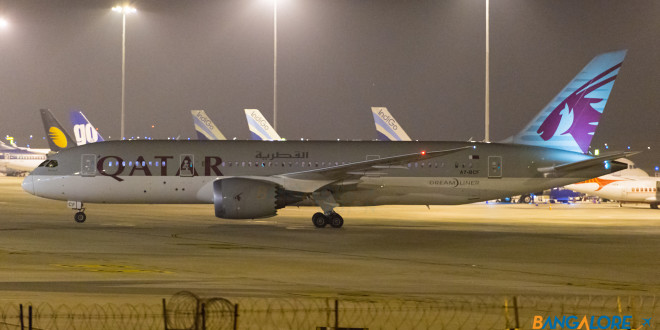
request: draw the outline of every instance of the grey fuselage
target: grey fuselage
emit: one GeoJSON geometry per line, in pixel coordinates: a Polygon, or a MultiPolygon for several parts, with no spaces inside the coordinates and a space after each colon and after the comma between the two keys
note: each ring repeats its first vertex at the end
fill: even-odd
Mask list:
{"type": "Polygon", "coordinates": [[[423,205],[462,204],[533,192],[581,181],[623,169],[616,163],[609,170],[602,166],[595,166],[550,177],[537,169],[590,159],[588,155],[560,150],[522,145],[474,142],[416,142],[344,141],[111,141],[91,144],[64,150],[48,158],[57,161],[56,167],[37,167],[23,183],[24,190],[38,196],[53,199],[100,203],[213,203],[213,182],[224,177],[270,177],[291,173],[315,170],[373,159],[399,155],[471,147],[450,154],[395,166],[381,166],[357,173],[348,173],[341,179],[328,184],[323,188],[330,190],[340,206],[359,206],[392,204],[423,205]]]}

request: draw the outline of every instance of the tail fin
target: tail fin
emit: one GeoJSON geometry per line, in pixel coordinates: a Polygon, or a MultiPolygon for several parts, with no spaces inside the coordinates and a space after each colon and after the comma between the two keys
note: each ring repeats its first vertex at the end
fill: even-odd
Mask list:
{"type": "Polygon", "coordinates": [[[411,139],[385,107],[373,107],[371,108],[374,119],[379,141],[411,141],[411,139]]]}
{"type": "Polygon", "coordinates": [[[587,153],[590,144],[621,66],[626,54],[626,50],[622,50],[599,55],[592,59],[572,81],[529,123],[526,128],[513,137],[510,142],[521,144],[540,146],[554,148],[583,153],[587,153]]]}
{"type": "Polygon", "coordinates": [[[82,111],[71,110],[70,115],[70,119],[73,129],[76,142],[78,146],[83,145],[89,143],[101,142],[105,141],[103,137],[99,134],[96,128],[91,124],[82,111]]]}
{"type": "Polygon", "coordinates": [[[191,110],[193,120],[197,134],[198,140],[226,140],[225,136],[223,135],[213,122],[207,115],[204,110],[191,110]]]}
{"type": "Polygon", "coordinates": [[[56,152],[66,148],[70,148],[76,146],[75,142],[66,132],[60,123],[54,117],[50,110],[46,109],[41,109],[40,111],[46,134],[48,138],[48,142],[51,150],[56,152]]]}
{"type": "Polygon", "coordinates": [[[245,109],[245,112],[252,140],[263,140],[267,141],[280,140],[282,139],[270,124],[265,118],[259,110],[255,109],[245,109]]]}

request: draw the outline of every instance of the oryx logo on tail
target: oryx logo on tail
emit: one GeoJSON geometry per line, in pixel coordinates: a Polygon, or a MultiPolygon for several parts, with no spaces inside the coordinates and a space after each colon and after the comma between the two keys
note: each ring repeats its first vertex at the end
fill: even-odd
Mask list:
{"type": "Polygon", "coordinates": [[[616,80],[616,75],[610,76],[609,74],[620,68],[622,63],[620,63],[600,74],[580,87],[561,102],[550,114],[540,126],[537,132],[543,140],[547,141],[557,134],[558,129],[565,117],[571,117],[570,126],[558,135],[570,134],[578,145],[583,153],[587,152],[592,138],[594,134],[602,113],[595,109],[593,105],[602,102],[604,98],[593,97],[589,97],[589,94],[601,87],[616,80]]]}
{"type": "Polygon", "coordinates": [[[553,148],[582,153],[587,153],[598,124],[626,54],[625,50],[597,55],[565,87],[560,93],[555,96],[523,130],[509,139],[501,142],[507,142],[553,148]]]}

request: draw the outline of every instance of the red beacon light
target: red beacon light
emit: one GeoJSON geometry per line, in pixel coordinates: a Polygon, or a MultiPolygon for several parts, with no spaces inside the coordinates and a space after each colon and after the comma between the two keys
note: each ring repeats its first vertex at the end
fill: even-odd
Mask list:
{"type": "Polygon", "coordinates": [[[423,156],[426,155],[426,151],[421,151],[421,155],[423,156]]]}

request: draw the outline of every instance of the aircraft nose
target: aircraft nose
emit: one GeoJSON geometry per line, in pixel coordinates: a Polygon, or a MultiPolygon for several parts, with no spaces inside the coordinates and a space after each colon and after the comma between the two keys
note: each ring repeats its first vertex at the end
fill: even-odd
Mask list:
{"type": "Polygon", "coordinates": [[[29,175],[23,180],[22,185],[22,189],[27,192],[31,194],[36,195],[34,187],[34,179],[32,175],[29,175]]]}

